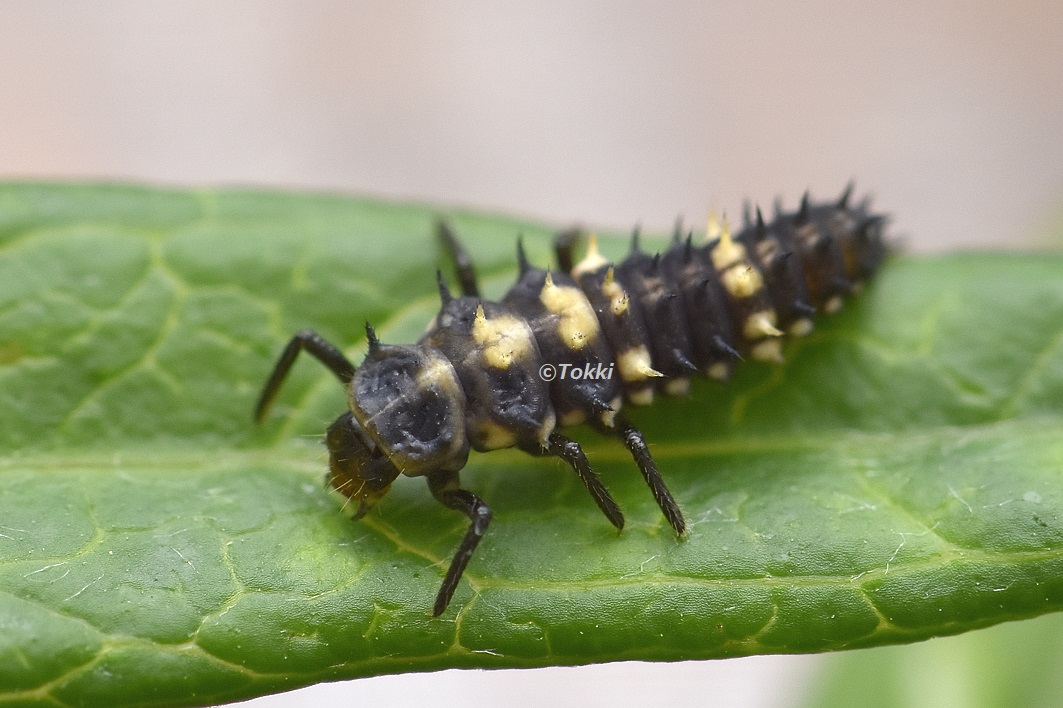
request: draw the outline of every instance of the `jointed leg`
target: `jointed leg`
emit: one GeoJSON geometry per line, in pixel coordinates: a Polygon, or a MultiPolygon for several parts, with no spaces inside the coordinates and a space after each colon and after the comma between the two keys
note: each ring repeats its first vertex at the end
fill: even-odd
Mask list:
{"type": "Polygon", "coordinates": [[[666,518],[678,535],[682,535],[685,530],[685,521],[681,511],[665,484],[649,451],[641,432],[621,416],[616,416],[613,432],[619,436],[632,455],[639,469],[651,490],[658,505],[666,518]]]}
{"type": "Polygon", "coordinates": [[[450,255],[454,261],[458,278],[461,286],[463,296],[480,297],[474,265],[471,258],[450,227],[442,220],[438,224],[438,234],[444,248],[450,255]]]}
{"type": "Polygon", "coordinates": [[[311,330],[304,330],[299,332],[288,342],[263,389],[255,409],[254,419],[260,423],[265,417],[283,381],[300,351],[304,349],[320,361],[333,372],[342,383],[347,384],[353,379],[355,368],[339,349],[311,330]]]}
{"type": "Polygon", "coordinates": [[[622,529],[624,525],[624,517],[618,506],[591,467],[586,457],[578,443],[554,431],[548,439],[548,451],[562,459],[574,469],[600,509],[611,523],[618,529],[622,529]]]}
{"type": "Polygon", "coordinates": [[[472,555],[482,538],[492,518],[492,511],[480,498],[470,492],[459,487],[458,472],[439,471],[428,475],[427,481],[432,494],[446,507],[463,512],[470,519],[471,523],[455,555],[447,572],[434,604],[433,615],[438,616],[446,609],[454,593],[462,575],[472,555]]]}

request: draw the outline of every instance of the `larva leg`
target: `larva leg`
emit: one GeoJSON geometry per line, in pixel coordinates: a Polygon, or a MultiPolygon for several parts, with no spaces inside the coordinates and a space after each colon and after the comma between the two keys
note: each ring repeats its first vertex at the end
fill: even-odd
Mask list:
{"type": "Polygon", "coordinates": [[[299,332],[289,341],[278,360],[268,380],[264,386],[254,413],[254,420],[259,423],[264,419],[278,391],[300,351],[305,350],[329,368],[344,385],[349,384],[354,377],[355,367],[339,349],[313,331],[304,330],[299,332]]]}
{"type": "Polygon", "coordinates": [[[667,487],[659,472],[641,432],[620,415],[615,420],[614,434],[618,435],[630,452],[665,517],[678,535],[683,535],[686,525],[681,511],[667,487]]]}
{"type": "Polygon", "coordinates": [[[548,442],[548,451],[562,459],[574,469],[600,509],[611,523],[618,529],[622,529],[624,525],[624,517],[617,504],[592,468],[578,443],[554,431],[550,436],[548,442]]]}
{"type": "Polygon", "coordinates": [[[458,473],[451,471],[439,471],[428,475],[427,480],[432,494],[446,507],[463,512],[472,522],[452,560],[436,599],[433,610],[433,615],[438,616],[443,613],[450,602],[465,569],[476,548],[484,535],[492,517],[492,511],[480,498],[468,491],[460,488],[458,473]]]}

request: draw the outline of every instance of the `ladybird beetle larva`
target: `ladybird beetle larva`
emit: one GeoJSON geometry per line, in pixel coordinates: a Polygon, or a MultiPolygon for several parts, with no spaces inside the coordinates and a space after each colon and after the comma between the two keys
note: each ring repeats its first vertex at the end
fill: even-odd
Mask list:
{"type": "Polygon", "coordinates": [[[299,331],[287,344],[263,389],[253,416],[262,421],[297,356],[303,349],[323,363],[345,385],[348,407],[326,430],[330,485],[360,505],[354,517],[359,519],[381,499],[400,474],[425,477],[432,495],[443,505],[467,515],[471,523],[445,575],[432,610],[437,617],[446,609],[465,569],[493,516],[486,503],[458,482],[471,449],[484,452],[513,446],[534,455],[556,455],[571,467],[609,522],[621,530],[625,517],[576,442],[557,430],[583,422],[624,443],[668,522],[678,536],[685,532],[684,516],[660,474],[641,432],[620,413],[623,402],[647,406],[658,392],[683,396],[695,374],[726,382],[742,357],[778,363],[783,337],[808,335],[816,311],[833,312],[878,269],[885,255],[884,216],[871,214],[868,201],[850,205],[851,184],[837,201],[815,204],[805,195],[796,213],[779,213],[767,224],[757,209],[734,236],[726,223],[710,219],[703,241],[676,231],[671,248],[653,256],[641,250],[636,231],[629,256],[615,266],[601,255],[592,236],[581,261],[573,261],[581,232],[563,232],[554,239],[559,270],[544,270],[530,264],[518,239],[519,279],[499,303],[481,298],[471,259],[447,224],[439,223],[439,238],[456,265],[461,295],[454,295],[439,274],[440,310],[416,345],[383,344],[367,322],[368,354],[356,368],[338,348],[310,330],[299,331]]]}

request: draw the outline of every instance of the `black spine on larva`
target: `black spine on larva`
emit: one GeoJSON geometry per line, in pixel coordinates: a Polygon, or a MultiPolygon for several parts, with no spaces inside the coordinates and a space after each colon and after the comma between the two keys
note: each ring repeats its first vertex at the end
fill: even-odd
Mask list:
{"type": "Polygon", "coordinates": [[[887,247],[883,234],[883,230],[887,220],[885,216],[870,213],[870,200],[866,199],[856,206],[846,208],[847,215],[850,219],[850,227],[845,232],[842,238],[842,248],[847,274],[855,285],[861,285],[874,275],[887,255],[887,247]]]}
{"type": "Polygon", "coordinates": [[[669,378],[683,378],[699,371],[691,359],[693,354],[686,314],[682,300],[679,296],[679,286],[663,266],[659,255],[651,256],[639,249],[637,236],[633,238],[631,252],[615,269],[616,278],[632,296],[636,307],[641,311],[647,330],[654,369],[669,378]]]}
{"type": "Polygon", "coordinates": [[[779,361],[778,337],[779,331],[774,328],[777,318],[763,273],[744,245],[731,238],[725,224],[719,237],[701,250],[702,257],[717,271],[734,324],[739,350],[743,355],[748,354],[757,359],[772,361],[779,361]]]}
{"type": "Polygon", "coordinates": [[[453,297],[441,282],[442,309],[420,342],[437,349],[451,362],[466,396],[466,428],[470,443],[477,451],[487,451],[516,445],[524,449],[537,450],[553,427],[554,413],[550,403],[547,385],[538,374],[542,360],[531,331],[523,320],[502,305],[474,297],[453,297]]]}
{"type": "Polygon", "coordinates": [[[735,236],[735,240],[744,245],[763,275],[765,285],[777,317],[776,326],[785,333],[798,335],[808,334],[812,327],[811,315],[816,311],[811,302],[800,257],[789,249],[778,218],[769,226],[765,224],[759,206],[755,212],[755,219],[749,223],[735,236]]]}
{"type": "Polygon", "coordinates": [[[614,266],[599,255],[595,244],[591,246],[587,257],[571,269],[573,277],[588,299],[598,319],[602,333],[608,343],[617,362],[617,375],[623,394],[628,401],[651,402],[654,390],[653,373],[647,370],[651,363],[648,332],[641,310],[633,298],[616,279],[614,266]]]}
{"type": "Polygon", "coordinates": [[[703,374],[718,380],[728,380],[739,357],[737,332],[719,275],[704,252],[704,248],[694,247],[692,237],[688,236],[685,241],[670,248],[662,258],[662,267],[669,273],[670,279],[677,283],[687,318],[686,326],[689,332],[694,363],[703,374]]]}
{"type": "Polygon", "coordinates": [[[619,385],[614,377],[573,376],[573,371],[605,370],[615,365],[613,353],[601,333],[597,317],[582,291],[569,275],[558,272],[549,272],[532,266],[521,256],[521,276],[503,299],[503,304],[522,316],[531,328],[544,361],[556,367],[557,376],[550,382],[550,397],[560,423],[581,422],[591,416],[606,414],[621,402],[619,385]],[[568,365],[562,376],[563,365],[568,365]]]}
{"type": "MultiPolygon", "coordinates": [[[[641,251],[635,242],[632,253],[615,268],[615,277],[633,297],[635,306],[645,324],[645,345],[652,355],[652,368],[672,378],[685,378],[692,366],[714,379],[727,380],[741,356],[780,362],[782,337],[806,335],[812,328],[812,316],[818,311],[833,311],[841,306],[843,299],[872,276],[888,253],[883,234],[886,218],[872,213],[867,200],[852,206],[848,188],[838,201],[813,204],[806,193],[797,212],[786,212],[776,201],[773,220],[766,224],[759,209],[747,208],[743,230],[733,237],[728,237],[723,226],[707,236],[705,246],[694,246],[691,238],[682,239],[677,229],[669,249],[657,259],[641,251]]],[[[596,279],[582,277],[578,280],[592,301],[600,292],[609,265],[594,249],[594,256],[575,266],[575,273],[588,272],[586,264],[593,263],[596,279]]],[[[620,336],[603,324],[603,329],[615,353],[639,344],[629,335],[620,336]]],[[[651,399],[638,394],[644,389],[624,386],[625,397],[633,403],[644,403],[651,399]]],[[[594,307],[604,324],[604,301],[594,307]]]]}
{"type": "Polygon", "coordinates": [[[812,205],[806,193],[797,214],[782,214],[773,224],[773,228],[777,228],[780,240],[800,258],[808,285],[810,304],[818,310],[835,311],[840,307],[843,298],[852,292],[852,283],[847,274],[840,236],[844,237],[840,230],[844,226],[835,218],[839,211],[839,204],[812,205]]]}

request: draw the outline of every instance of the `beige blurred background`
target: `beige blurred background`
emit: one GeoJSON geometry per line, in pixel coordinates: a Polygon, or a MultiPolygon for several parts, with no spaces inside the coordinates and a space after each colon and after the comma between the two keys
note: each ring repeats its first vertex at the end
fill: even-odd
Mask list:
{"type": "Polygon", "coordinates": [[[779,194],[792,206],[805,188],[828,197],[852,177],[890,213],[913,249],[941,249],[964,245],[1017,245],[1040,232],[1063,198],[1063,2],[936,3],[901,0],[872,7],[844,1],[712,3],[466,2],[319,2],[186,2],[164,6],[133,2],[0,2],[0,168],[5,176],[129,179],[178,184],[265,184],[461,203],[565,222],[576,219],[605,226],[669,229],[677,214],[699,221],[709,206],[736,212],[746,197],[768,204],[779,194]]]}
{"type": "MultiPolygon", "coordinates": [[[[699,221],[709,206],[737,213],[745,197],[768,204],[779,194],[792,207],[806,187],[822,197],[836,194],[851,177],[887,211],[912,250],[1029,246],[1063,219],[1063,2],[891,2],[870,7],[845,1],[712,3],[592,2],[187,2],[163,5],[134,2],[47,2],[0,2],[0,177],[131,180],[180,185],[267,185],[463,204],[557,221],[666,230],[680,213],[699,221]]],[[[760,658],[666,666],[624,665],[530,672],[462,673],[375,679],[255,702],[256,706],[352,704],[497,705],[662,704],[773,706],[794,704],[820,658],[760,658]]]]}

